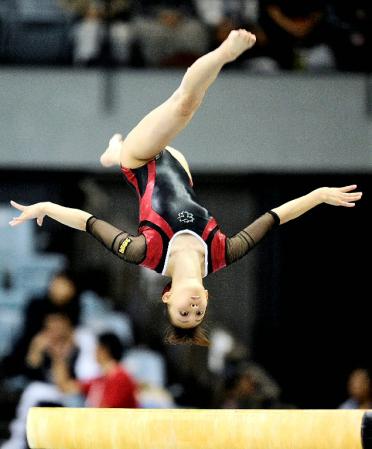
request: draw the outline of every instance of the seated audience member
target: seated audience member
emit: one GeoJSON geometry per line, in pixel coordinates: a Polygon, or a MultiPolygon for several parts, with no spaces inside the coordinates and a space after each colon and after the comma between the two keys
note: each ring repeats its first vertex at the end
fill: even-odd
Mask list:
{"type": "Polygon", "coordinates": [[[349,377],[347,385],[348,396],[349,395],[348,399],[339,406],[340,409],[372,409],[372,378],[369,369],[359,368],[352,371],[349,377]]]}
{"type": "Polygon", "coordinates": [[[279,401],[280,389],[274,380],[259,366],[250,362],[249,364],[242,364],[236,371],[234,375],[227,379],[225,386],[225,396],[222,404],[222,408],[251,409],[260,409],[277,408],[279,401]]]}
{"type": "Polygon", "coordinates": [[[135,38],[144,59],[144,65],[148,66],[163,67],[167,66],[180,67],[187,67],[199,57],[207,51],[209,45],[207,27],[195,16],[190,12],[195,10],[187,5],[193,2],[172,2],[159,0],[151,2],[151,6],[144,7],[145,14],[138,16],[135,22],[135,38]]]}
{"type": "Polygon", "coordinates": [[[280,68],[287,70],[298,69],[329,68],[334,66],[333,55],[328,45],[329,41],[329,30],[327,24],[327,12],[325,0],[261,0],[259,22],[267,38],[266,51],[268,56],[272,57],[279,64],[280,68]]]}
{"type": "Polygon", "coordinates": [[[59,389],[65,394],[74,395],[80,394],[84,396],[84,405],[90,407],[121,408],[133,408],[137,407],[136,390],[137,388],[134,379],[129,375],[120,362],[123,354],[123,346],[119,338],[114,333],[105,333],[98,336],[98,342],[96,352],[97,361],[100,366],[102,374],[99,376],[83,382],[74,379],[70,374],[65,358],[61,358],[55,361],[53,368],[54,380],[59,389]]]}
{"type": "Polygon", "coordinates": [[[132,42],[132,31],[130,21],[132,14],[133,0],[60,0],[66,9],[76,14],[77,19],[72,34],[73,60],[75,64],[87,66],[100,64],[111,63],[127,64],[129,62],[132,42]]]}
{"type": "Polygon", "coordinates": [[[232,30],[242,28],[251,30],[256,36],[257,41],[254,47],[249,53],[245,53],[230,65],[229,68],[243,67],[261,71],[274,71],[278,68],[274,60],[266,56],[264,49],[267,43],[266,35],[258,24],[258,16],[259,4],[258,0],[240,0],[236,1],[226,0],[210,0],[206,2],[203,0],[196,0],[195,3],[199,14],[202,19],[210,28],[211,40],[209,49],[212,50],[221,44],[232,30]]]}
{"type": "Polygon", "coordinates": [[[99,371],[99,367],[95,359],[95,338],[88,330],[81,328],[74,329],[69,316],[57,313],[47,315],[41,331],[35,335],[30,344],[25,363],[26,373],[33,381],[28,384],[21,395],[14,420],[10,423],[10,439],[4,443],[1,449],[26,449],[26,426],[27,414],[30,407],[41,405],[81,405],[73,398],[64,396],[53,383],[53,375],[56,363],[62,360],[70,376],[83,381],[97,375],[99,371]]]}
{"type": "Polygon", "coordinates": [[[36,334],[40,332],[48,315],[55,313],[61,313],[68,316],[74,326],[78,324],[80,317],[80,300],[76,281],[72,273],[68,271],[59,272],[53,276],[48,287],[47,293],[42,297],[38,297],[32,298],[25,308],[23,321],[21,332],[13,346],[11,353],[4,357],[0,364],[0,378],[10,377],[24,374],[25,368],[24,362],[28,351],[30,342],[36,334]]]}
{"type": "Polygon", "coordinates": [[[213,27],[220,23],[224,18],[229,17],[240,22],[244,20],[255,21],[257,17],[258,9],[258,0],[208,0],[208,3],[203,0],[195,0],[195,6],[200,16],[206,24],[213,27]]]}
{"type": "Polygon", "coordinates": [[[52,381],[51,372],[53,365],[57,359],[63,359],[74,377],[81,379],[85,379],[100,371],[98,365],[95,359],[95,351],[96,343],[94,335],[87,328],[78,327],[74,328],[69,316],[58,313],[48,315],[45,319],[43,328],[31,341],[28,352],[26,356],[25,373],[29,379],[50,382],[52,381]]]}
{"type": "Polygon", "coordinates": [[[372,3],[368,0],[358,0],[351,2],[347,2],[335,0],[328,1],[329,15],[329,19],[331,31],[331,46],[335,56],[336,65],[337,69],[344,71],[351,71],[370,72],[372,68],[372,63],[370,58],[372,43],[372,3]]]}
{"type": "Polygon", "coordinates": [[[252,360],[250,356],[250,348],[227,328],[220,324],[216,323],[210,334],[210,343],[208,354],[208,366],[211,374],[210,381],[213,386],[213,402],[215,407],[230,408],[276,408],[282,405],[280,398],[281,390],[277,383],[265,369],[260,365],[252,360]]]}
{"type": "Polygon", "coordinates": [[[194,1],[195,0],[140,0],[139,4],[140,4],[139,12],[142,15],[150,16],[156,14],[156,12],[160,10],[165,9],[179,10],[183,14],[189,16],[196,16],[197,12],[194,1]]]}

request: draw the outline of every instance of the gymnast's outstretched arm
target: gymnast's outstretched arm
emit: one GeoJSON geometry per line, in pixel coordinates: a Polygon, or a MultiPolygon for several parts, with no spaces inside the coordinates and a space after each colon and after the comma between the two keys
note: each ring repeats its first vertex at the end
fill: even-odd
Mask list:
{"type": "Polygon", "coordinates": [[[86,229],[86,222],[93,214],[77,209],[65,207],[51,202],[40,202],[28,206],[17,203],[14,200],[9,203],[15,208],[22,212],[18,217],[15,217],[8,223],[12,226],[16,226],[28,220],[36,219],[38,225],[42,226],[45,215],[65,225],[78,230],[85,231],[86,229]]]}
{"type": "Polygon", "coordinates": [[[251,33],[243,29],[232,31],[228,37],[219,47],[196,60],[189,68],[183,78],[180,85],[172,95],[165,102],[145,116],[133,130],[123,139],[121,135],[115,135],[107,149],[101,157],[101,165],[108,166],[119,164],[127,168],[137,168],[152,159],[172,141],[180,131],[186,127],[199,107],[209,87],[215,80],[224,65],[234,60],[256,43],[256,37],[251,33]]]}
{"type": "Polygon", "coordinates": [[[335,206],[351,207],[355,207],[355,202],[360,200],[362,196],[362,192],[355,192],[357,185],[350,185],[339,188],[333,188],[325,187],[319,188],[305,195],[285,203],[278,207],[274,208],[260,217],[240,232],[232,237],[227,239],[227,245],[226,252],[228,264],[235,262],[247,254],[275,225],[281,225],[302,215],[317,206],[323,203],[335,206]]]}
{"type": "Polygon", "coordinates": [[[22,213],[17,217],[15,217],[8,223],[12,226],[16,226],[28,220],[36,219],[38,225],[42,226],[44,218],[47,216],[58,222],[67,226],[78,230],[87,232],[91,235],[114,254],[127,262],[137,264],[141,263],[145,257],[146,249],[146,244],[145,237],[141,235],[134,236],[125,231],[121,230],[106,222],[97,218],[90,213],[77,209],[65,207],[51,202],[42,202],[27,206],[11,201],[11,205],[22,213]]]}
{"type": "Polygon", "coordinates": [[[280,224],[283,224],[300,216],[318,205],[323,203],[334,206],[354,207],[356,201],[360,200],[362,196],[362,192],[354,192],[358,185],[350,185],[345,187],[337,188],[323,187],[315,190],[306,195],[290,201],[276,208],[271,210],[278,215],[280,219],[280,224]]]}

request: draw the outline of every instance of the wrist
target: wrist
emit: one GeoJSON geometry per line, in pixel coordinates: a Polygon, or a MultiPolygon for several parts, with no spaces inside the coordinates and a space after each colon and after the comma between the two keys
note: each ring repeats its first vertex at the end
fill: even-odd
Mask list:
{"type": "Polygon", "coordinates": [[[46,202],[42,202],[41,205],[41,210],[43,214],[48,215],[48,213],[50,209],[50,207],[52,203],[48,201],[46,202]]]}
{"type": "Polygon", "coordinates": [[[324,203],[326,200],[326,193],[325,188],[318,188],[310,193],[314,201],[315,205],[318,205],[324,203]]]}

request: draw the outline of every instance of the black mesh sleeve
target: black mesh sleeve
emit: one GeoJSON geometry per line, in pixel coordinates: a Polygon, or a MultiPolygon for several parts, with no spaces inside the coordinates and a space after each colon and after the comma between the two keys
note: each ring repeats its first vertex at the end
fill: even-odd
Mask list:
{"type": "Polygon", "coordinates": [[[280,223],[279,217],[274,212],[270,211],[261,216],[241,231],[232,237],[226,239],[226,256],[227,264],[230,264],[244,257],[275,225],[279,225],[280,223]]]}
{"type": "Polygon", "coordinates": [[[92,216],[87,220],[86,227],[86,231],[99,241],[103,245],[114,254],[123,260],[130,263],[139,264],[145,259],[146,253],[146,241],[143,235],[134,236],[125,231],[123,231],[104,221],[92,216]]]}

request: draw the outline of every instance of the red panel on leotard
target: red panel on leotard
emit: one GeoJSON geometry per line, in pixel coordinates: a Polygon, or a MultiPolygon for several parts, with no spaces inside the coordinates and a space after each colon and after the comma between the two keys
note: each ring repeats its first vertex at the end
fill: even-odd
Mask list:
{"type": "Polygon", "coordinates": [[[124,167],[121,167],[121,170],[123,174],[127,180],[135,189],[139,197],[140,197],[140,193],[137,179],[135,175],[132,170],[124,167]]]}
{"type": "Polygon", "coordinates": [[[226,267],[226,237],[219,229],[215,235],[212,242],[211,248],[212,254],[211,253],[212,265],[212,271],[214,272],[226,267]]]}
{"type": "Polygon", "coordinates": [[[210,233],[217,225],[217,224],[216,220],[212,217],[209,221],[204,230],[202,234],[202,238],[205,242],[206,241],[210,233]]]}
{"type": "Polygon", "coordinates": [[[155,232],[152,228],[145,226],[141,227],[139,231],[145,236],[147,245],[146,253],[146,257],[144,261],[140,265],[154,270],[158,265],[162,256],[163,250],[163,242],[161,237],[159,233],[155,232]]]}

